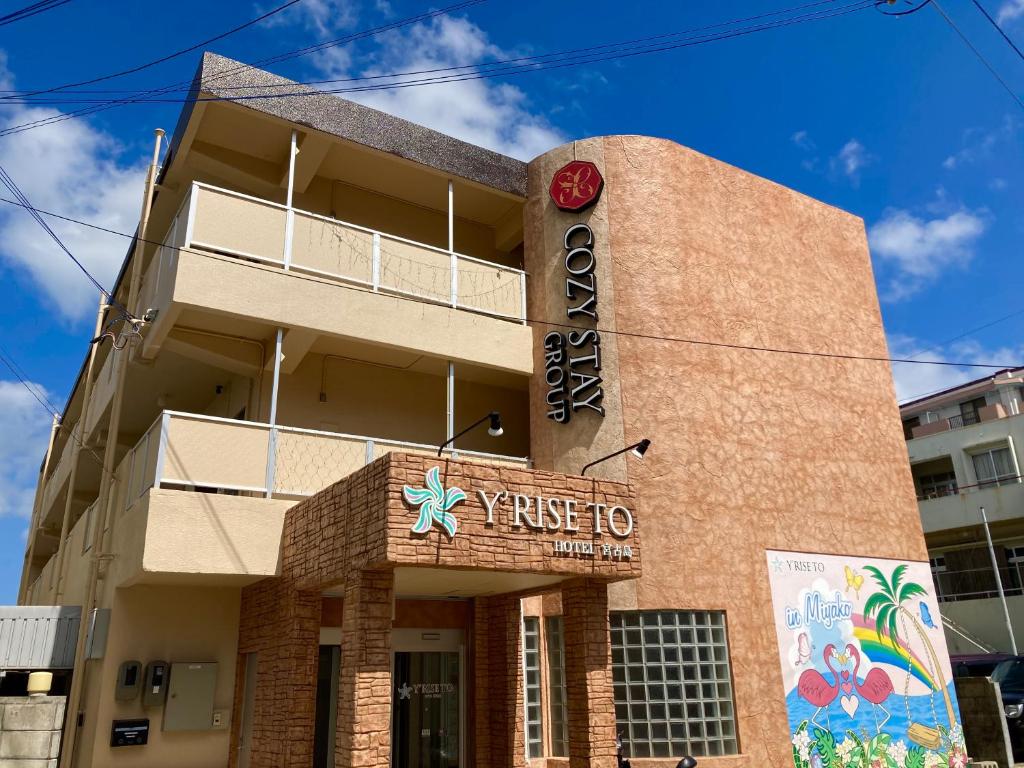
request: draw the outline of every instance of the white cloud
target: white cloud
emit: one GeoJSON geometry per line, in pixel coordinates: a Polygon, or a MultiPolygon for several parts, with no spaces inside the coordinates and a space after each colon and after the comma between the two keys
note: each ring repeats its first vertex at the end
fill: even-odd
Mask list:
{"type": "Polygon", "coordinates": [[[869,228],[868,235],[872,253],[896,270],[883,293],[883,298],[894,302],[914,294],[948,270],[965,268],[974,256],[974,244],[987,228],[988,222],[984,215],[964,209],[930,219],[922,219],[904,209],[887,209],[880,220],[869,228]]]}
{"type": "MultiPolygon", "coordinates": [[[[68,120],[4,137],[0,142],[0,161],[34,206],[124,232],[134,231],[138,217],[144,172],[143,162],[123,163],[122,149],[115,140],[81,120],[68,120]]],[[[69,320],[78,320],[92,312],[98,298],[97,291],[24,209],[4,204],[0,208],[0,257],[15,269],[27,272],[52,302],[58,314],[69,320]]],[[[80,261],[109,290],[127,250],[128,239],[49,218],[48,223],[80,261]]],[[[13,106],[0,115],[0,126],[5,127],[61,114],[55,109],[13,106]]],[[[6,66],[6,55],[0,50],[0,87],[12,88],[14,80],[6,66]]],[[[11,197],[4,188],[2,197],[11,197]]]]}
{"type": "MultiPolygon", "coordinates": [[[[0,431],[0,516],[16,516],[29,519],[41,459],[46,451],[51,423],[51,416],[19,381],[0,380],[0,411],[3,415],[3,427],[0,431]]],[[[46,400],[49,396],[40,385],[33,384],[46,400]]]]}
{"type": "MultiPolygon", "coordinates": [[[[337,32],[353,27],[359,20],[359,4],[348,0],[303,0],[297,4],[269,18],[263,23],[269,27],[292,25],[299,26],[321,38],[326,38],[337,32]]],[[[270,6],[264,7],[258,4],[256,8],[258,13],[264,13],[271,10],[270,6]]],[[[382,7],[378,1],[378,8],[382,7]]]]}
{"type": "Polygon", "coordinates": [[[969,165],[993,157],[995,151],[1000,142],[1007,141],[1014,141],[1020,124],[1014,117],[1006,115],[1000,126],[992,130],[986,130],[975,127],[965,130],[962,139],[962,146],[960,150],[946,157],[942,163],[942,167],[947,170],[954,170],[965,165],[969,165]]]}
{"type": "Polygon", "coordinates": [[[834,155],[823,158],[818,154],[818,147],[807,130],[799,130],[792,134],[789,140],[806,154],[800,165],[807,171],[827,175],[833,180],[845,178],[855,187],[860,183],[860,171],[875,159],[857,138],[850,138],[834,155]]]}
{"type": "MultiPolygon", "coordinates": [[[[543,117],[533,112],[526,94],[516,86],[487,79],[478,79],[442,84],[340,94],[345,97],[501,153],[528,160],[565,141],[565,137],[543,117]]],[[[394,72],[428,70],[444,67],[465,66],[508,57],[512,55],[492,43],[485,32],[468,20],[444,15],[375,38],[368,55],[360,55],[359,61],[372,60],[372,65],[355,68],[349,50],[332,48],[321,53],[314,62],[320,71],[331,78],[354,75],[372,76],[394,72]]]]}
{"type": "MultiPolygon", "coordinates": [[[[934,361],[1014,366],[1024,360],[1024,347],[1017,348],[1009,347],[987,348],[972,339],[951,344],[948,349],[931,349],[928,342],[904,334],[890,334],[888,339],[890,356],[895,357],[934,361]]],[[[898,401],[903,402],[920,398],[993,373],[995,369],[971,368],[959,366],[894,363],[892,369],[898,401]]]]}
{"type": "Polygon", "coordinates": [[[813,151],[816,147],[814,143],[810,138],[808,130],[799,130],[792,134],[791,141],[799,148],[809,151],[813,151]]]}
{"type": "Polygon", "coordinates": [[[1024,15],[1024,0],[1005,0],[998,10],[997,15],[997,22],[1001,25],[1008,22],[1014,21],[1024,15]]]}

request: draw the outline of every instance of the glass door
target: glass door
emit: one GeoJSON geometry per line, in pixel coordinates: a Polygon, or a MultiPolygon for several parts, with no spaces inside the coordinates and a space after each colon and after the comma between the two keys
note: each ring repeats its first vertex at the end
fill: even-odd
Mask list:
{"type": "Polygon", "coordinates": [[[456,651],[399,651],[394,654],[392,744],[392,768],[460,768],[460,727],[461,705],[460,653],[456,651]]]}

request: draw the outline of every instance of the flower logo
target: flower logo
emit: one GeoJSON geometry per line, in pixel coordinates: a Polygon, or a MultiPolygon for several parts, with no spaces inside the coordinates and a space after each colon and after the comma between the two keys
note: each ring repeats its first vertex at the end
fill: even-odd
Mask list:
{"type": "Polygon", "coordinates": [[[419,506],[419,517],[411,529],[413,533],[422,534],[427,533],[435,522],[445,530],[451,539],[455,536],[457,529],[457,522],[454,516],[449,513],[454,506],[467,498],[466,493],[458,488],[444,489],[440,481],[438,467],[433,467],[425,474],[426,489],[403,486],[403,496],[410,505],[419,506]]]}
{"type": "Polygon", "coordinates": [[[556,206],[561,210],[573,212],[580,211],[595,203],[600,196],[603,185],[603,177],[595,164],[588,161],[573,160],[556,172],[549,187],[549,193],[556,206]]]}

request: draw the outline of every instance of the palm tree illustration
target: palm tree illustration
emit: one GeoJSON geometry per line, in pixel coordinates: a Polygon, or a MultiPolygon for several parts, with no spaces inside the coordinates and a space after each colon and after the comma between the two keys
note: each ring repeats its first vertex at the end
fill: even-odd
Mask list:
{"type": "Polygon", "coordinates": [[[937,682],[942,694],[949,722],[951,726],[957,722],[955,713],[944,676],[942,666],[931,643],[913,612],[903,605],[915,597],[927,595],[926,589],[916,582],[902,582],[907,567],[904,563],[894,569],[889,580],[877,567],[865,565],[864,569],[870,573],[881,589],[869,595],[864,607],[864,615],[866,619],[874,618],[876,631],[880,639],[885,634],[894,646],[902,649],[906,640],[900,637],[896,620],[901,617],[907,620],[914,629],[921,640],[928,654],[937,682]]]}

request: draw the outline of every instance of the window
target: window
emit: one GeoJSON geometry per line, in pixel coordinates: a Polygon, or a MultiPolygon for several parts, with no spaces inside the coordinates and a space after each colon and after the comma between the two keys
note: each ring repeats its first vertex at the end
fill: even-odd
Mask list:
{"type": "Polygon", "coordinates": [[[1011,482],[1017,482],[1017,476],[1009,447],[1002,447],[988,450],[980,453],[972,454],[975,471],[980,486],[1005,484],[1011,482]]]}
{"type": "Polygon", "coordinates": [[[652,611],[648,612],[615,612],[610,615],[613,679],[617,722],[625,752],[632,758],[728,755],[738,753],[725,617],[722,611],[652,611]]]}
{"type": "Polygon", "coordinates": [[[934,499],[946,496],[954,495],[958,492],[958,488],[954,471],[950,471],[929,475],[925,475],[918,478],[919,491],[918,500],[934,499]]]}
{"type": "Polygon", "coordinates": [[[525,720],[527,747],[527,753],[530,758],[541,757],[543,753],[541,691],[540,663],[539,620],[535,617],[525,617],[523,621],[523,661],[525,685],[525,720]]]}
{"type": "Polygon", "coordinates": [[[564,640],[564,625],[562,617],[556,616],[546,618],[546,638],[549,684],[549,718],[551,734],[551,755],[557,757],[568,757],[568,725],[564,659],[565,659],[564,640]]]}

